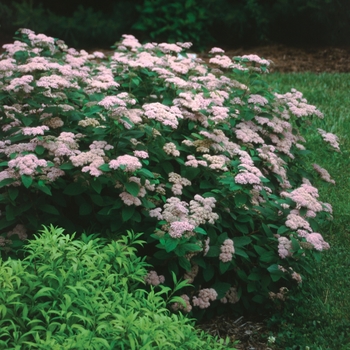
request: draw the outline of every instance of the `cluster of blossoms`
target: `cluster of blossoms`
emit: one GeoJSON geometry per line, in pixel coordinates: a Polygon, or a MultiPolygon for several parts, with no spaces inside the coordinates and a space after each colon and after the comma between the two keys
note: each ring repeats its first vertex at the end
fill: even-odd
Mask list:
{"type": "Polygon", "coordinates": [[[199,292],[198,297],[195,297],[195,295],[192,299],[192,302],[194,306],[197,306],[202,309],[208,308],[210,305],[210,301],[215,301],[218,295],[216,291],[214,289],[210,288],[205,288],[207,289],[201,289],[199,292]]]}
{"type": "MultiPolygon", "coordinates": [[[[0,177],[5,191],[21,185],[29,176],[33,184],[28,190],[50,193],[50,189],[64,192],[68,181],[86,191],[82,197],[76,197],[79,204],[91,197],[94,208],[85,217],[90,224],[103,226],[103,230],[112,232],[131,223],[138,229],[144,230],[144,221],[155,227],[147,232],[162,232],[156,238],[165,250],[191,264],[191,270],[185,272],[185,279],[194,283],[205,275],[204,267],[214,257],[232,268],[242,260],[237,243],[235,256],[234,238],[264,222],[265,214],[275,218],[274,227],[285,225],[285,236],[275,234],[269,247],[278,261],[286,264],[293,259],[292,236],[303,246],[321,251],[330,247],[312,227],[312,221],[323,213],[329,214],[333,211],[329,204],[320,202],[317,189],[293,169],[306,141],[295,127],[295,118],[300,122],[313,116],[324,118],[315,106],[309,105],[300,92],[293,90],[285,94],[272,93],[248,86],[236,80],[253,72],[267,72],[271,62],[255,55],[230,58],[221,48],[212,48],[209,65],[194,57],[179,56],[190,43],[163,44],[151,43],[141,45],[133,35],[124,35],[114,54],[108,59],[100,52],[77,51],[44,35],[21,29],[25,42],[16,41],[4,46],[5,51],[0,57],[0,97],[1,125],[0,156],[1,160],[0,177]],[[219,247],[217,237],[229,226],[228,239],[219,247]],[[204,258],[200,265],[191,258],[204,258]],[[19,60],[17,52],[28,53],[19,60]]],[[[192,300],[193,307],[206,308],[218,297],[214,289],[204,288],[192,300]]],[[[234,280],[221,302],[234,303],[238,301],[239,280],[234,280]]],[[[339,144],[336,136],[319,129],[320,136],[339,152],[339,144]]],[[[313,169],[326,181],[334,183],[328,171],[315,164],[313,169]]],[[[154,286],[165,281],[152,270],[145,279],[154,286]]],[[[183,296],[186,306],[174,306],[179,309],[190,310],[190,298],[183,296]]],[[[28,217],[23,220],[30,226],[32,212],[28,209],[28,217]]],[[[293,272],[290,277],[299,282],[299,274],[293,272]]],[[[10,199],[6,211],[14,208],[10,199]]],[[[254,249],[249,242],[245,249],[254,249]]],[[[14,219],[11,227],[18,227],[14,219]]]]}
{"type": "Polygon", "coordinates": [[[219,258],[223,263],[231,261],[234,253],[235,253],[234,244],[232,240],[230,239],[226,239],[223,243],[220,248],[221,254],[220,252],[219,258]]]}
{"type": "Polygon", "coordinates": [[[165,279],[163,275],[158,275],[156,271],[152,270],[148,272],[148,273],[145,277],[145,282],[150,285],[156,286],[162,283],[164,283],[165,279]]]}

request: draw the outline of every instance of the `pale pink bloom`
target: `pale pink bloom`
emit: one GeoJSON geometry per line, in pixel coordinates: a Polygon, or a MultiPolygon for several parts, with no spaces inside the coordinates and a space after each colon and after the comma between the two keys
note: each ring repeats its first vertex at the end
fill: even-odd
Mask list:
{"type": "Polygon", "coordinates": [[[24,225],[20,224],[17,224],[13,229],[13,230],[7,232],[7,237],[9,238],[14,235],[17,235],[19,239],[23,241],[27,239],[27,231],[24,225]]]}
{"type": "Polygon", "coordinates": [[[223,68],[231,68],[235,65],[234,64],[230,58],[228,56],[224,55],[216,55],[215,57],[211,58],[210,57],[209,63],[218,65],[223,68]]]}
{"type": "Polygon", "coordinates": [[[318,131],[321,135],[324,141],[329,143],[336,151],[340,151],[339,145],[338,141],[339,141],[337,136],[331,133],[328,133],[323,130],[319,128],[318,127],[318,131]]]}
{"type": "Polygon", "coordinates": [[[125,166],[125,171],[132,172],[142,168],[142,165],[137,157],[132,156],[128,155],[118,156],[116,160],[111,160],[109,163],[109,167],[112,169],[117,169],[121,166],[125,166]]]}
{"type": "Polygon", "coordinates": [[[150,285],[156,286],[162,283],[164,283],[165,279],[163,275],[158,275],[156,271],[152,270],[150,271],[149,271],[145,278],[145,282],[150,285]]]}
{"type": "Polygon", "coordinates": [[[197,160],[194,156],[188,155],[187,158],[188,159],[185,163],[186,166],[189,166],[197,168],[198,166],[199,165],[207,167],[206,166],[208,165],[206,161],[201,160],[197,160]]]}
{"type": "Polygon", "coordinates": [[[194,225],[197,226],[208,223],[213,224],[219,219],[219,214],[212,212],[215,207],[216,200],[214,197],[210,197],[204,198],[198,194],[194,196],[194,200],[190,200],[190,215],[188,221],[194,225]]]}
{"type": "Polygon", "coordinates": [[[100,122],[97,120],[93,118],[85,117],[85,119],[79,121],[78,124],[79,125],[83,127],[87,127],[89,126],[96,127],[100,126],[100,122]]]}
{"type": "Polygon", "coordinates": [[[264,106],[264,105],[268,104],[268,100],[264,97],[260,95],[255,94],[251,94],[248,99],[248,103],[251,103],[260,105],[264,106]]]}
{"type": "Polygon", "coordinates": [[[149,156],[148,152],[139,150],[135,150],[133,153],[135,157],[137,157],[143,159],[149,158],[149,156]]]}
{"type": "Polygon", "coordinates": [[[159,45],[158,43],[158,48],[160,48],[162,52],[167,53],[171,52],[180,53],[182,51],[182,47],[179,46],[175,44],[165,43],[160,43],[159,45]]]}
{"type": "Polygon", "coordinates": [[[226,165],[229,159],[226,156],[222,155],[216,155],[212,156],[208,154],[204,154],[203,156],[209,164],[209,167],[214,170],[216,170],[227,171],[228,169],[226,165]]]}
{"type": "Polygon", "coordinates": [[[112,109],[110,108],[116,105],[121,106],[126,106],[126,102],[116,96],[107,96],[97,104],[100,105],[107,109],[112,109]]]}
{"type": "Polygon", "coordinates": [[[180,303],[177,303],[177,302],[172,305],[172,309],[175,311],[181,310],[187,313],[191,311],[192,309],[192,307],[190,303],[190,299],[188,295],[184,294],[180,296],[185,302],[186,304],[186,306],[184,306],[180,303]]]}
{"type": "Polygon", "coordinates": [[[269,66],[271,62],[265,59],[260,58],[259,56],[254,54],[249,54],[251,55],[244,55],[240,57],[243,59],[245,59],[251,62],[253,62],[257,63],[261,65],[264,65],[269,66]]]}
{"type": "Polygon", "coordinates": [[[154,208],[156,209],[151,209],[149,212],[149,216],[152,217],[156,217],[159,221],[164,219],[163,218],[161,211],[162,213],[162,209],[160,208],[154,208]]]}
{"type": "Polygon", "coordinates": [[[21,175],[34,175],[36,172],[36,168],[41,167],[46,167],[47,165],[47,161],[43,159],[38,159],[36,155],[32,154],[28,154],[26,155],[18,156],[14,159],[10,160],[8,163],[9,168],[11,168],[16,169],[19,173],[21,175]]]}
{"type": "MultiPolygon", "coordinates": [[[[53,129],[59,128],[63,126],[64,124],[63,120],[61,118],[57,117],[52,117],[54,118],[47,119],[43,121],[44,124],[53,129]]],[[[43,118],[43,115],[42,116],[43,118]]]]}
{"type": "Polygon", "coordinates": [[[169,234],[172,238],[181,238],[186,231],[192,232],[195,227],[195,226],[185,221],[174,221],[170,223],[169,234]]]}
{"type": "Polygon", "coordinates": [[[97,58],[101,59],[105,58],[105,54],[101,52],[97,51],[96,51],[92,53],[94,54],[93,55],[97,58]]]}
{"type": "Polygon", "coordinates": [[[307,230],[311,232],[312,230],[310,224],[298,214],[290,213],[287,217],[287,219],[285,223],[285,225],[293,230],[302,229],[303,229],[307,230]]]}
{"type": "Polygon", "coordinates": [[[246,122],[240,122],[240,123],[236,125],[236,127],[234,131],[238,139],[245,143],[258,143],[263,144],[265,143],[263,139],[261,138],[257,132],[259,129],[258,127],[254,125],[255,124],[250,121],[248,122],[244,121],[246,122]]]}
{"type": "Polygon", "coordinates": [[[188,221],[188,216],[189,210],[187,209],[188,205],[189,204],[185,202],[176,197],[171,197],[167,199],[163,209],[162,215],[164,220],[165,220],[169,223],[176,221],[188,221]]]}
{"type": "Polygon", "coordinates": [[[192,283],[197,275],[198,275],[199,270],[199,266],[196,264],[192,263],[191,269],[190,271],[186,271],[183,276],[185,280],[187,280],[188,283],[192,283]]]}
{"type": "Polygon", "coordinates": [[[190,42],[178,42],[175,44],[185,49],[189,49],[193,44],[190,42]]]}
{"type": "Polygon", "coordinates": [[[26,127],[22,128],[22,131],[23,135],[30,135],[34,136],[39,135],[44,135],[44,132],[50,129],[49,128],[49,127],[45,125],[41,125],[43,126],[31,127],[26,127]]]}
{"type": "Polygon", "coordinates": [[[129,35],[126,34],[122,35],[123,39],[121,43],[121,45],[125,46],[126,47],[130,47],[132,51],[136,51],[137,48],[141,47],[141,45],[137,39],[132,35],[129,35]]]}
{"type": "Polygon", "coordinates": [[[235,253],[234,244],[232,240],[230,239],[226,239],[221,246],[220,249],[221,252],[218,259],[225,263],[231,261],[234,253],[235,253]]]}
{"type": "Polygon", "coordinates": [[[49,88],[59,89],[66,88],[72,88],[79,89],[79,85],[75,82],[73,83],[68,80],[65,78],[58,75],[53,74],[49,76],[44,76],[40,78],[40,79],[36,81],[36,85],[40,87],[49,88]]]}
{"type": "Polygon", "coordinates": [[[292,255],[292,244],[290,240],[288,238],[284,237],[279,237],[278,240],[279,244],[278,245],[278,250],[279,256],[283,259],[292,255]]]}
{"type": "Polygon", "coordinates": [[[324,250],[328,250],[330,247],[330,245],[326,242],[324,240],[321,234],[314,232],[315,233],[310,233],[310,234],[306,236],[306,240],[313,245],[315,249],[320,251],[324,250]]]}
{"type": "Polygon", "coordinates": [[[231,287],[226,293],[224,297],[221,299],[219,300],[223,303],[227,303],[234,304],[238,302],[239,300],[238,292],[237,291],[236,287],[231,287]]]}
{"type": "Polygon", "coordinates": [[[58,168],[54,167],[49,167],[51,168],[48,168],[46,173],[45,175],[47,179],[51,182],[53,182],[58,178],[65,175],[65,172],[62,170],[58,168]]]}
{"type": "Polygon", "coordinates": [[[223,53],[226,52],[222,49],[217,47],[213,47],[209,52],[210,54],[219,53],[223,53]]]}
{"type": "Polygon", "coordinates": [[[301,284],[302,283],[302,279],[301,275],[296,272],[293,272],[291,276],[292,276],[292,279],[296,280],[298,284],[301,284]]]}
{"type": "Polygon", "coordinates": [[[177,149],[175,144],[171,142],[164,144],[163,148],[164,152],[168,155],[171,155],[175,157],[179,157],[180,156],[180,152],[177,149]]]}
{"type": "Polygon", "coordinates": [[[75,56],[68,54],[67,54],[65,58],[65,60],[71,67],[75,68],[79,68],[84,65],[88,58],[88,56],[75,56]]]}
{"type": "Polygon", "coordinates": [[[261,182],[260,178],[254,174],[246,171],[243,171],[236,175],[234,179],[235,183],[242,184],[260,184],[261,182]]]}
{"type": "Polygon", "coordinates": [[[183,119],[182,114],[179,108],[175,106],[169,107],[157,102],[155,103],[145,104],[141,107],[145,110],[144,114],[147,118],[151,119],[155,119],[157,121],[161,122],[163,125],[170,126],[174,129],[176,129],[178,125],[178,119],[183,119]]]}
{"type": "Polygon", "coordinates": [[[335,181],[332,179],[331,179],[330,175],[327,170],[321,167],[317,164],[313,164],[313,167],[321,177],[321,178],[327,182],[335,184],[335,181]]]}
{"type": "Polygon", "coordinates": [[[119,196],[126,205],[131,206],[131,205],[140,206],[142,203],[140,199],[136,197],[135,197],[130,194],[126,192],[121,192],[119,196]]]}
{"type": "Polygon", "coordinates": [[[24,92],[29,93],[34,89],[34,87],[29,85],[33,80],[34,79],[32,75],[23,75],[23,76],[19,78],[15,78],[11,80],[10,84],[5,88],[8,92],[9,91],[13,90],[14,92],[18,92],[21,88],[24,92]]]}
{"type": "Polygon", "coordinates": [[[140,52],[137,57],[132,59],[130,58],[128,59],[128,63],[129,67],[141,67],[150,69],[156,66],[157,65],[161,64],[162,59],[155,56],[154,56],[148,52],[140,52]]]}
{"type": "Polygon", "coordinates": [[[13,70],[14,72],[16,69],[16,60],[12,58],[8,58],[6,59],[1,59],[0,62],[0,71],[2,72],[6,72],[11,71],[11,75],[13,70]]]}
{"type": "Polygon", "coordinates": [[[203,289],[199,291],[198,297],[195,297],[195,295],[192,299],[192,302],[194,306],[197,306],[202,309],[208,308],[210,305],[210,301],[215,301],[218,295],[217,293],[214,289],[210,288],[206,288],[208,289],[203,289]]]}

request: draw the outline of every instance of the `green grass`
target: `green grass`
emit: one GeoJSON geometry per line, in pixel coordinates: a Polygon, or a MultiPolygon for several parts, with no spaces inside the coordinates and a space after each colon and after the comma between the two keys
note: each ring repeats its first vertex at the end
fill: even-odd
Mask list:
{"type": "Polygon", "coordinates": [[[334,219],[332,223],[321,232],[326,240],[331,245],[331,249],[324,254],[320,263],[314,266],[314,277],[305,284],[303,293],[295,298],[294,306],[288,306],[281,313],[272,318],[272,324],[278,328],[274,336],[277,336],[276,349],[307,349],[307,345],[312,350],[350,350],[350,197],[350,74],[334,74],[296,73],[286,74],[274,73],[265,78],[269,84],[284,93],[294,88],[302,92],[309,103],[318,107],[324,114],[326,118],[314,120],[307,137],[311,141],[308,148],[314,153],[310,157],[310,162],[314,162],[327,169],[336,182],[336,186],[320,181],[314,184],[319,188],[320,200],[332,204],[334,219]],[[317,127],[336,134],[340,139],[341,153],[332,152],[323,147],[321,137],[317,135],[317,127]]]}

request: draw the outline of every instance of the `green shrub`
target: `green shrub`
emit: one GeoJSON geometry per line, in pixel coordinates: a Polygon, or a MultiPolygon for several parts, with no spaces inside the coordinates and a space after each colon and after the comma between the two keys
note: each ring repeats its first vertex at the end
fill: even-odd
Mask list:
{"type": "Polygon", "coordinates": [[[102,239],[84,235],[78,240],[74,239],[74,235],[64,234],[62,229],[51,226],[40,231],[38,236],[29,241],[25,249],[26,259],[0,261],[0,347],[6,349],[150,349],[226,349],[228,345],[194,329],[191,321],[181,315],[169,314],[163,297],[169,294],[169,290],[164,287],[157,291],[152,288],[150,292],[141,289],[146,273],[147,264],[135,255],[136,246],[145,243],[138,239],[140,234],[127,233],[122,239],[108,243],[102,239]]]}
{"type": "MultiPolygon", "coordinates": [[[[275,300],[284,299],[288,289],[300,288],[303,280],[311,271],[307,262],[329,246],[318,233],[331,217],[331,206],[318,200],[318,190],[311,184],[318,173],[327,181],[333,182],[328,173],[316,165],[314,171],[310,170],[304,136],[312,125],[312,116],[323,117],[322,113],[304,99],[301,93],[293,89],[287,94],[274,93],[259,76],[268,71],[269,61],[254,55],[230,58],[218,48],[212,48],[209,64],[186,57],[184,48],[189,44],[140,44],[133,36],[125,35],[111,59],[105,59],[102,54],[69,49],[61,42],[26,29],[20,32],[22,40],[6,46],[0,62],[2,127],[0,133],[0,177],[2,214],[0,221],[3,246],[8,241],[17,244],[40,228],[41,224],[55,224],[74,232],[101,232],[102,236],[114,238],[127,230],[144,233],[148,244],[137,253],[148,257],[158,273],[165,276],[165,284],[172,285],[172,272],[194,284],[182,294],[187,303],[186,310],[199,317],[207,311],[221,313],[231,309],[237,312],[271,309],[275,300]]],[[[329,150],[340,150],[336,136],[319,129],[322,138],[330,144],[329,150]]]]}

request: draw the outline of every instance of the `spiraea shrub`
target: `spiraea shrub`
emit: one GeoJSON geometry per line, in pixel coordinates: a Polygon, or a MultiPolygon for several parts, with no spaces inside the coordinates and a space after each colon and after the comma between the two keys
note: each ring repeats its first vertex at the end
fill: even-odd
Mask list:
{"type": "MultiPolygon", "coordinates": [[[[218,340],[194,329],[192,322],[183,315],[170,314],[166,307],[165,297],[171,301],[170,288],[164,287],[159,291],[152,290],[148,292],[141,288],[145,278],[148,264],[135,255],[136,247],[144,242],[138,239],[140,235],[129,231],[121,239],[108,243],[104,240],[93,235],[84,235],[79,239],[75,239],[73,234],[65,234],[63,229],[51,226],[43,229],[26,246],[26,257],[22,260],[0,260],[0,345],[2,349],[94,349],[98,350],[123,349],[225,349],[229,346],[225,339],[218,340]]],[[[181,288],[182,283],[176,285],[181,288]]]]}
{"type": "MultiPolygon", "coordinates": [[[[58,225],[72,232],[100,232],[103,237],[116,238],[128,229],[144,233],[147,245],[137,253],[154,266],[148,280],[152,284],[172,284],[171,272],[193,285],[182,291],[183,303],[174,304],[173,309],[188,312],[199,317],[207,312],[264,310],[287,298],[289,290],[300,288],[310,272],[309,261],[330,247],[319,232],[332,215],[332,206],[321,201],[312,181],[318,176],[331,183],[330,174],[319,165],[309,165],[306,136],[312,129],[312,118],[323,118],[322,113],[304,99],[302,93],[295,90],[282,94],[272,91],[262,78],[269,70],[270,61],[254,55],[230,58],[219,48],[212,48],[208,63],[185,54],[191,43],[150,43],[142,45],[132,35],[124,35],[110,58],[99,52],[89,53],[68,48],[63,42],[22,28],[15,43],[6,45],[0,61],[1,138],[0,145],[1,214],[0,218],[1,242],[4,253],[10,253],[44,224],[58,225]]],[[[330,151],[339,151],[337,136],[318,129],[330,151]]]]}

